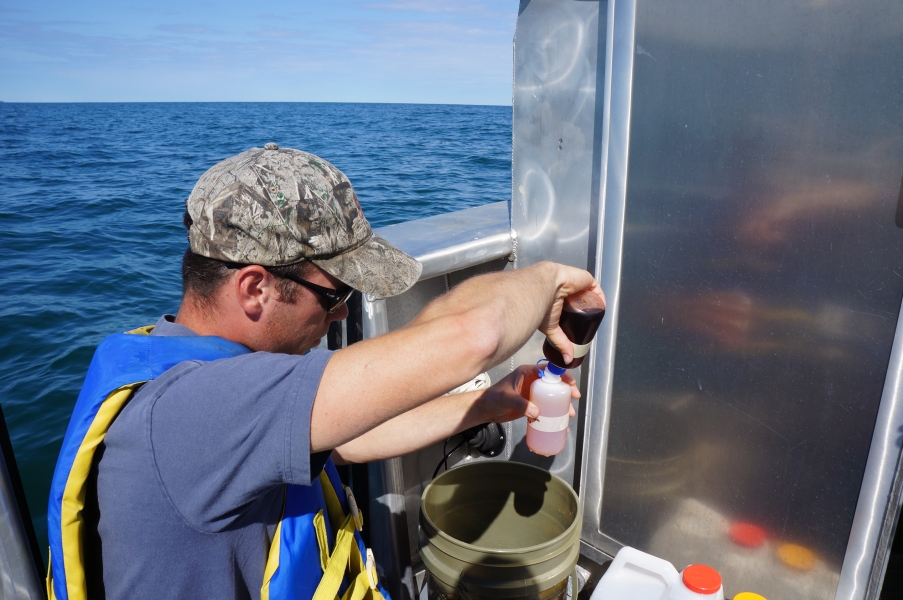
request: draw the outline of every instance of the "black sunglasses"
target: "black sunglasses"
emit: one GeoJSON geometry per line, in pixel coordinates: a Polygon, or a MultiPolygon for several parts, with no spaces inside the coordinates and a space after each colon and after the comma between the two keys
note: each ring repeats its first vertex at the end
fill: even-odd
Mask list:
{"type": "Polygon", "coordinates": [[[321,286],[289,274],[277,274],[264,267],[265,270],[275,276],[290,280],[308,289],[318,295],[324,302],[324,307],[329,315],[335,312],[343,305],[344,305],[353,293],[354,289],[350,287],[341,290],[337,290],[321,286]]]}

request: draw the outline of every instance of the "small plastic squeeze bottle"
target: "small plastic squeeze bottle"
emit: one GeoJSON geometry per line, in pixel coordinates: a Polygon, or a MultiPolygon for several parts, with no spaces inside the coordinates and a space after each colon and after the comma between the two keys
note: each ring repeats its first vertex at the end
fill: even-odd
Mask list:
{"type": "Polygon", "coordinates": [[[585,290],[566,297],[559,320],[559,325],[564,333],[574,346],[574,359],[566,365],[560,351],[546,338],[542,349],[545,356],[551,364],[573,370],[581,365],[602,320],[605,314],[605,303],[600,297],[590,290],[585,290]]]}
{"type": "Polygon", "coordinates": [[[528,424],[526,438],[527,447],[534,453],[545,456],[552,456],[562,451],[566,445],[567,433],[571,403],[571,390],[570,385],[562,381],[561,376],[567,371],[549,362],[546,369],[540,371],[541,377],[532,383],[530,390],[530,401],[539,408],[539,417],[528,424]]]}

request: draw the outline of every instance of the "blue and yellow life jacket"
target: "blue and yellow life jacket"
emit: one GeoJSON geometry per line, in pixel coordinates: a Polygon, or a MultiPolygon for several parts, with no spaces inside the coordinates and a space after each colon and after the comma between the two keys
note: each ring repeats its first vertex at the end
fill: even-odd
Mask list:
{"type": "MultiPolygon", "coordinates": [[[[83,546],[86,485],[96,450],[113,421],[138,388],[180,362],[191,360],[209,361],[236,356],[250,352],[245,346],[218,337],[196,336],[149,336],[151,326],[107,337],[96,350],[70,420],[52,481],[48,513],[50,551],[47,584],[49,600],[88,600],[83,546]]],[[[313,486],[286,485],[283,513],[269,550],[260,595],[262,600],[335,600],[341,596],[341,600],[392,600],[378,583],[372,554],[364,545],[359,534],[362,519],[349,489],[342,486],[331,459],[313,486]]]]}

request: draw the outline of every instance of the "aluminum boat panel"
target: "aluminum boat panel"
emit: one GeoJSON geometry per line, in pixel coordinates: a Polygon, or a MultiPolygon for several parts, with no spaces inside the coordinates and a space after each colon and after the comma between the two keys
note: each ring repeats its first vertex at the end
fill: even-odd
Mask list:
{"type": "Polygon", "coordinates": [[[749,588],[769,597],[864,598],[876,595],[897,504],[890,493],[899,462],[899,386],[900,353],[891,354],[903,291],[903,233],[894,223],[903,169],[903,119],[900,110],[903,4],[888,1],[719,3],[618,0],[611,4],[610,80],[601,278],[609,295],[611,319],[600,332],[593,372],[593,393],[581,493],[586,509],[585,541],[610,555],[629,544],[671,560],[679,569],[689,562],[711,563],[725,578],[727,596],[749,588]],[[754,524],[767,532],[768,540],[754,550],[732,542],[728,531],[738,523],[754,524]]]}
{"type": "MultiPolygon", "coordinates": [[[[599,226],[599,155],[602,127],[601,121],[603,68],[604,48],[605,18],[604,3],[554,0],[521,1],[515,36],[514,71],[511,223],[516,235],[515,268],[522,268],[544,260],[549,260],[594,270],[595,248],[599,226]]],[[[546,468],[573,484],[578,452],[578,417],[570,423],[571,434],[564,450],[554,457],[542,457],[529,452],[525,443],[526,425],[524,421],[513,422],[513,459],[546,468]]],[[[542,357],[541,346],[544,338],[538,333],[511,360],[509,366],[534,363],[542,357]]],[[[578,368],[571,373],[581,382],[583,376],[578,368]]]]}

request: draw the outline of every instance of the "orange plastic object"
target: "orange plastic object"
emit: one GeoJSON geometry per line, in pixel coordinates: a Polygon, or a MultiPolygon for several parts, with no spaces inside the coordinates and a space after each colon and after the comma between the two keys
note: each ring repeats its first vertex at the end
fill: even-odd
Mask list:
{"type": "Polygon", "coordinates": [[[816,563],[816,555],[809,549],[799,545],[790,543],[785,543],[778,548],[777,553],[780,560],[786,565],[794,569],[801,570],[808,570],[814,567],[816,563]]]}
{"type": "Polygon", "coordinates": [[[685,568],[682,575],[682,581],[686,588],[694,592],[702,594],[712,594],[717,592],[720,588],[722,584],[722,580],[720,574],[714,569],[708,566],[700,564],[694,564],[685,568]]]}
{"type": "Polygon", "coordinates": [[[729,530],[729,537],[735,543],[741,546],[753,548],[761,546],[765,542],[767,535],[764,529],[755,525],[748,523],[740,522],[732,525],[729,530]]]}

